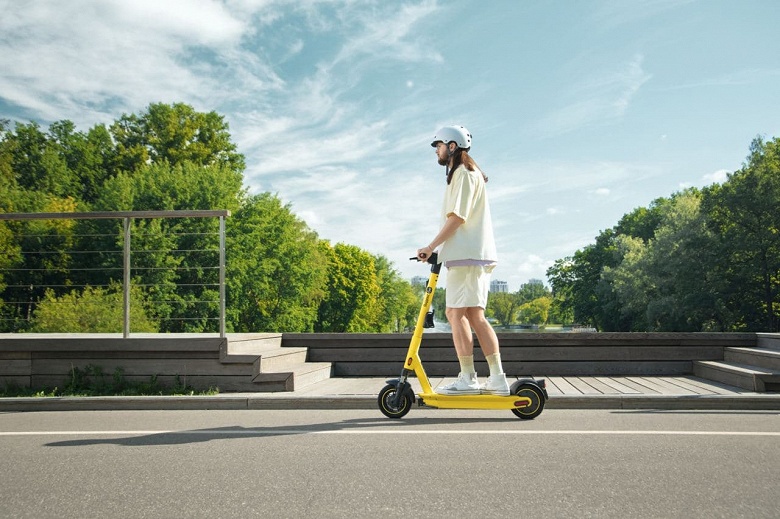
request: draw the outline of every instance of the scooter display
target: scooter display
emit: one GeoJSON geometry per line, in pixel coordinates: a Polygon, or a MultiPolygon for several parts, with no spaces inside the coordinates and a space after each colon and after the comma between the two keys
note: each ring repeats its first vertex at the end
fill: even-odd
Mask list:
{"type": "MultiPolygon", "coordinates": [[[[544,379],[522,378],[511,384],[509,396],[488,394],[468,395],[448,395],[435,393],[425,372],[419,352],[422,343],[423,329],[433,327],[433,317],[431,306],[442,264],[438,262],[438,255],[434,253],[424,261],[432,266],[420,311],[401,374],[398,379],[389,380],[378,396],[378,405],[381,412],[388,418],[400,419],[407,414],[416,401],[419,406],[447,409],[479,409],[483,410],[508,409],[521,419],[528,420],[540,415],[548,398],[544,379]],[[408,380],[412,374],[419,380],[422,391],[416,396],[408,380]]],[[[417,257],[410,260],[420,261],[417,257]]]]}

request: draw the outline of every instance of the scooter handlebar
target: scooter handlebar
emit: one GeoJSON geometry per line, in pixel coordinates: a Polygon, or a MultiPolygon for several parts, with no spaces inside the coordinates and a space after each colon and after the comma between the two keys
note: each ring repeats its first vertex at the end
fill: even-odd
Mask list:
{"type": "Polygon", "coordinates": [[[419,262],[424,261],[432,265],[436,265],[438,262],[438,254],[435,252],[428,256],[423,254],[419,257],[414,257],[408,258],[412,261],[417,261],[419,262]]]}

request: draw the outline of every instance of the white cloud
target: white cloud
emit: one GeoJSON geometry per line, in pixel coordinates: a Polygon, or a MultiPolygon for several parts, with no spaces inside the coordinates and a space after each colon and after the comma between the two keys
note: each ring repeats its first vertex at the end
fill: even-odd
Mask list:
{"type": "Polygon", "coordinates": [[[728,176],[731,172],[725,169],[721,169],[716,171],[709,174],[705,174],[702,179],[706,185],[717,183],[722,183],[728,180],[728,176]]]}
{"type": "Polygon", "coordinates": [[[335,58],[332,65],[336,65],[342,62],[349,62],[353,64],[356,58],[368,58],[372,60],[392,59],[408,62],[416,62],[428,60],[442,61],[440,54],[428,46],[419,44],[419,37],[415,37],[414,27],[418,22],[431,16],[438,8],[435,1],[426,0],[419,4],[406,4],[391,10],[381,10],[355,11],[361,31],[350,38],[335,58]]]}
{"type": "Polygon", "coordinates": [[[628,109],[632,100],[640,89],[652,76],[642,68],[644,57],[638,54],[615,70],[608,70],[597,73],[589,69],[582,72],[586,76],[573,79],[574,85],[566,96],[571,99],[569,103],[553,111],[536,123],[536,131],[548,136],[555,136],[593,125],[609,124],[623,117],[628,109]]]}
{"type": "Polygon", "coordinates": [[[539,276],[539,272],[543,272],[553,264],[555,260],[547,260],[535,254],[527,254],[516,267],[516,272],[521,276],[527,279],[535,276],[539,276]]]}
{"type": "Polygon", "coordinates": [[[36,119],[53,120],[68,118],[81,125],[114,120],[119,112],[140,110],[152,102],[186,101],[199,107],[214,108],[214,102],[234,94],[224,88],[225,80],[238,80],[241,87],[278,86],[278,79],[267,65],[237,47],[248,28],[247,22],[234,16],[219,2],[151,1],[129,2],[115,0],[102,2],[78,1],[25,4],[0,18],[0,30],[4,35],[3,50],[0,54],[0,69],[4,70],[0,85],[5,100],[30,112],[36,119]],[[210,53],[220,54],[220,59],[212,61],[204,58],[210,53]]]}

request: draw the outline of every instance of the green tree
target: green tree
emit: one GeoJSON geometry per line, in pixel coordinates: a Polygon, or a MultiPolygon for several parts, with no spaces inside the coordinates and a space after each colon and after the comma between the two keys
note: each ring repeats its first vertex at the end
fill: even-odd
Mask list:
{"type": "Polygon", "coordinates": [[[244,156],[236,151],[236,146],[231,140],[228,123],[216,112],[201,113],[184,103],[167,104],[156,103],[150,105],[145,113],[124,115],[109,128],[116,145],[116,168],[121,171],[134,172],[148,163],[167,163],[172,165],[188,162],[200,166],[220,166],[239,173],[245,169],[244,156]]]}
{"type": "Polygon", "coordinates": [[[379,306],[375,329],[371,331],[382,332],[397,332],[414,327],[419,311],[420,304],[409,282],[403,279],[387,258],[380,254],[374,257],[377,283],[380,289],[377,302],[379,306]]]}
{"type": "Polygon", "coordinates": [[[115,159],[115,147],[107,128],[103,125],[96,125],[88,133],[76,132],[74,123],[66,120],[53,123],[50,127],[51,140],[56,144],[59,154],[68,170],[77,180],[73,190],[70,195],[77,198],[86,205],[92,203],[99,195],[100,190],[103,184],[113,173],[111,166],[115,159]]]}
{"type": "Polygon", "coordinates": [[[520,306],[518,312],[519,320],[524,323],[543,326],[548,322],[549,311],[552,303],[552,298],[549,296],[543,296],[521,305],[520,306]]]}
{"type": "Polygon", "coordinates": [[[501,326],[508,326],[516,322],[516,316],[519,305],[519,298],[517,294],[503,293],[489,293],[488,304],[488,309],[492,317],[498,320],[501,326]]]}
{"type": "Polygon", "coordinates": [[[530,279],[527,283],[521,284],[520,288],[517,293],[518,304],[523,304],[532,301],[536,299],[550,294],[550,291],[545,286],[543,281],[538,279],[530,279]]]}
{"type": "Polygon", "coordinates": [[[11,156],[11,164],[17,184],[24,189],[33,190],[58,197],[72,196],[77,190],[77,178],[68,168],[66,163],[61,154],[61,149],[57,142],[41,131],[37,123],[22,124],[17,123],[13,137],[8,137],[11,156]]]}
{"type": "Polygon", "coordinates": [[[321,246],[328,256],[328,273],[327,292],[319,308],[318,317],[315,332],[363,332],[375,330],[378,323],[377,298],[381,290],[376,280],[375,260],[372,255],[355,246],[339,243],[332,247],[326,241],[321,246]]]}
{"type": "Polygon", "coordinates": [[[611,282],[602,275],[605,269],[613,269],[620,265],[627,250],[625,246],[625,238],[632,238],[644,243],[653,236],[662,216],[664,206],[668,204],[668,199],[661,198],[654,201],[649,208],[639,208],[624,216],[613,228],[602,231],[596,238],[595,243],[575,252],[573,256],[558,260],[546,272],[552,288],[554,312],[570,316],[573,322],[592,326],[602,331],[629,331],[635,328],[636,315],[625,310],[611,282]]]}
{"type": "MultiPolygon", "coordinates": [[[[47,290],[43,298],[38,304],[33,317],[31,331],[35,332],[102,333],[119,333],[123,331],[124,316],[123,293],[121,286],[114,284],[107,290],[100,288],[86,287],[80,292],[73,290],[58,297],[53,290],[47,290]]],[[[147,317],[141,291],[136,289],[131,292],[130,323],[132,332],[145,332],[149,333],[158,331],[156,324],[147,317]]]]}
{"type": "Polygon", "coordinates": [[[728,181],[705,191],[703,205],[711,227],[720,240],[721,260],[716,263],[717,274],[727,285],[724,289],[725,304],[736,316],[736,328],[745,330],[780,331],[780,213],[778,209],[780,198],[780,138],[765,143],[762,138],[756,138],[751,145],[747,163],[739,170],[730,175],[728,181]]]}
{"type": "Polygon", "coordinates": [[[326,292],[327,257],[315,232],[293,214],[289,205],[283,205],[279,198],[268,193],[249,197],[235,215],[228,220],[227,258],[228,270],[227,279],[228,321],[230,330],[245,332],[270,331],[295,332],[309,332],[314,330],[320,304],[326,292]]]}

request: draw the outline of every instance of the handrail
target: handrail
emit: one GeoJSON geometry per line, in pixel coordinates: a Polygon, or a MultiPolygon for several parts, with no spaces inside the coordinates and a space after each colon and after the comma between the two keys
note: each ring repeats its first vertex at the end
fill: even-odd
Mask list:
{"type": "Polygon", "coordinates": [[[116,211],[100,212],[44,213],[0,213],[0,220],[34,220],[57,219],[105,219],[128,218],[178,218],[189,217],[193,218],[214,217],[227,217],[231,215],[230,210],[150,210],[148,211],[116,211]]]}

